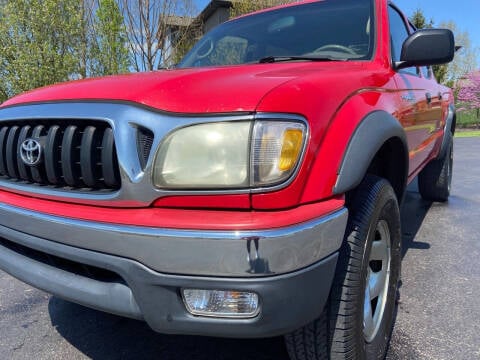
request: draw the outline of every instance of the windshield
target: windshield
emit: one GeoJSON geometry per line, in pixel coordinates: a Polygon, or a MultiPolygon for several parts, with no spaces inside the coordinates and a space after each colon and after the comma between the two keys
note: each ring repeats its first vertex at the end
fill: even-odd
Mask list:
{"type": "Polygon", "coordinates": [[[264,60],[278,58],[296,60],[322,59],[327,60],[366,60],[371,58],[373,53],[374,24],[372,0],[326,0],[317,2],[288,7],[244,17],[220,25],[200,39],[177,67],[194,67],[228,65],[264,62],[275,62],[264,60]]]}

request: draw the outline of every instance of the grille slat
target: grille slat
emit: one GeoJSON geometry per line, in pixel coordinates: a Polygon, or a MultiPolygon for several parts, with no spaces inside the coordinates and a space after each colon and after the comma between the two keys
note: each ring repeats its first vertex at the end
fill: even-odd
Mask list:
{"type": "Polygon", "coordinates": [[[44,152],[45,154],[45,167],[47,179],[49,183],[54,185],[58,185],[62,184],[61,176],[60,157],[61,142],[62,138],[60,126],[56,125],[50,127],[47,135],[44,152]]]}
{"type": "Polygon", "coordinates": [[[97,170],[97,149],[99,141],[98,134],[95,127],[89,126],[84,130],[82,138],[80,158],[81,168],[82,177],[85,184],[90,187],[96,187],[98,183],[98,180],[101,176],[97,170]]]}
{"type": "Polygon", "coordinates": [[[116,169],[118,169],[118,165],[116,163],[116,153],[114,145],[114,140],[113,133],[111,129],[106,129],[104,133],[102,144],[102,151],[101,155],[102,161],[102,166],[104,182],[110,186],[118,186],[118,177],[116,173],[116,169]]]}
{"type": "Polygon", "coordinates": [[[6,158],[6,141],[9,127],[5,126],[1,128],[0,133],[0,174],[3,175],[7,175],[6,158]]]}
{"type": "Polygon", "coordinates": [[[6,150],[6,154],[7,172],[10,177],[14,178],[18,178],[17,159],[17,149],[18,139],[20,131],[18,126],[14,126],[10,128],[7,139],[6,150]]]}
{"type": "Polygon", "coordinates": [[[76,149],[79,137],[79,132],[77,127],[73,125],[68,126],[64,133],[63,137],[61,155],[62,168],[64,180],[69,186],[75,187],[79,185],[80,183],[79,179],[80,173],[77,168],[77,161],[76,155],[77,149],[76,149]]]}
{"type": "MultiPolygon", "coordinates": [[[[21,148],[22,144],[26,139],[30,137],[31,133],[31,127],[28,125],[21,127],[17,148],[17,158],[21,157],[20,156],[21,148]]],[[[19,176],[20,178],[28,181],[31,180],[30,170],[29,169],[23,162],[19,160],[17,163],[18,163],[19,176]]]]}
{"type": "Polygon", "coordinates": [[[94,191],[117,190],[120,186],[120,177],[113,133],[108,124],[100,121],[88,120],[82,121],[72,120],[8,121],[3,123],[0,128],[0,176],[3,181],[20,181],[25,184],[48,186],[85,191],[94,191]],[[21,158],[23,141],[33,139],[42,146],[42,157],[38,164],[25,164],[21,158]]]}
{"type": "MultiPolygon", "coordinates": [[[[45,181],[45,172],[43,168],[44,167],[31,167],[31,171],[32,177],[34,182],[40,183],[44,183],[45,181]]],[[[33,129],[32,136],[34,138],[39,138],[43,135],[44,131],[44,126],[42,125],[38,125],[33,129]]],[[[19,157],[18,161],[20,162],[22,161],[19,157]]]]}

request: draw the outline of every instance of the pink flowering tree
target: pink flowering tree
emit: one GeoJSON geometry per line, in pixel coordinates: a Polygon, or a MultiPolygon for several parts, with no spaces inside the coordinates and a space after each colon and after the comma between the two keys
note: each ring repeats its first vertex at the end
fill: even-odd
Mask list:
{"type": "Polygon", "coordinates": [[[458,90],[457,97],[458,111],[469,111],[476,110],[477,121],[480,120],[480,71],[479,71],[468,74],[464,79],[461,79],[457,85],[458,90]]]}

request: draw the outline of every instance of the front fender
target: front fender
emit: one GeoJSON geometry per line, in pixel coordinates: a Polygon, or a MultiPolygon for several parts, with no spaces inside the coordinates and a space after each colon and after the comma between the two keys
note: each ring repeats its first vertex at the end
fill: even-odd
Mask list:
{"type": "Polygon", "coordinates": [[[375,156],[381,148],[390,138],[399,138],[404,146],[404,153],[408,154],[407,142],[405,132],[398,120],[387,112],[378,110],[371,113],[364,117],[356,129],[351,138],[339,169],[336,183],[333,190],[333,194],[342,194],[358,186],[364,177],[371,163],[375,156]]]}
{"type": "Polygon", "coordinates": [[[408,149],[405,132],[401,124],[393,115],[398,109],[398,94],[380,89],[368,89],[351,95],[337,110],[333,115],[324,134],[323,138],[315,153],[314,162],[311,166],[309,175],[302,196],[302,202],[311,202],[343,194],[360,183],[375,155],[385,142],[393,138],[402,146],[403,159],[400,165],[408,169],[408,149]]]}

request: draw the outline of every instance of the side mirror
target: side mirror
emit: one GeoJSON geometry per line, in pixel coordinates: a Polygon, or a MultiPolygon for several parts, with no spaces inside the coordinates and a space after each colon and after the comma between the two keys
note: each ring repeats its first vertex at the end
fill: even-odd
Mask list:
{"type": "Polygon", "coordinates": [[[426,66],[449,63],[453,60],[455,51],[454,35],[449,29],[423,29],[417,31],[408,37],[403,44],[400,62],[395,63],[395,67],[398,69],[414,66],[426,66]]]}

